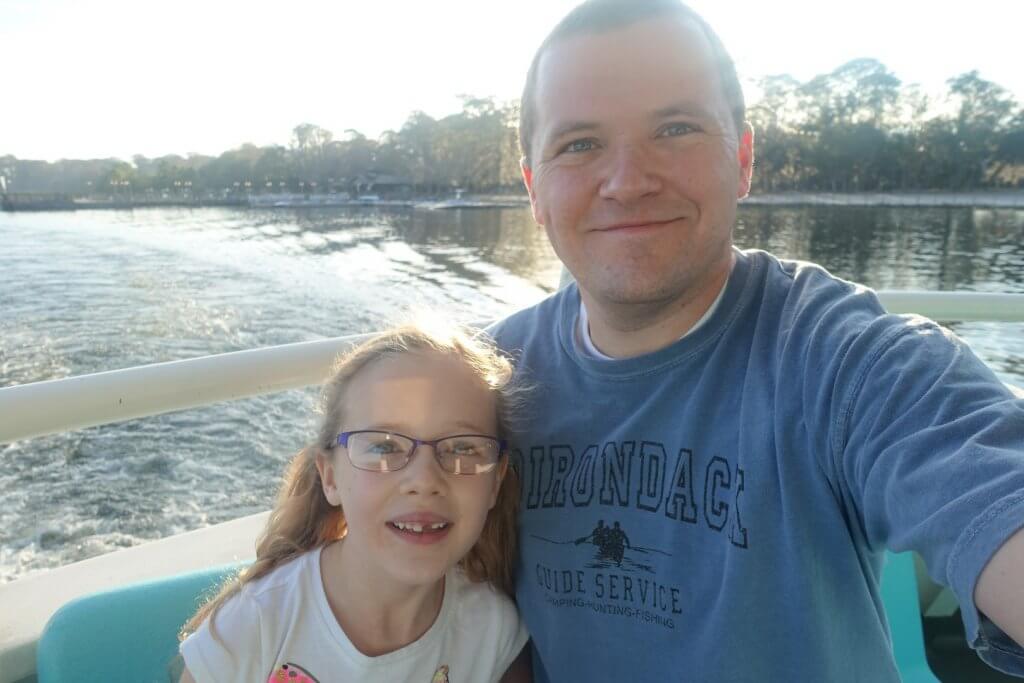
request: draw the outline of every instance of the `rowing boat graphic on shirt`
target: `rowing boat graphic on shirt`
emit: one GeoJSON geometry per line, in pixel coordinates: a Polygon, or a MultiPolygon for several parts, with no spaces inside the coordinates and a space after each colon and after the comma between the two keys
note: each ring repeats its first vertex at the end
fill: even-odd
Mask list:
{"type": "Polygon", "coordinates": [[[602,518],[590,533],[584,536],[569,540],[556,540],[533,534],[530,536],[551,544],[580,546],[588,543],[596,548],[593,561],[585,566],[592,568],[602,568],[615,567],[630,571],[643,571],[654,574],[653,568],[645,561],[644,555],[656,553],[671,557],[671,554],[660,549],[633,545],[619,522],[615,521],[608,527],[602,518]]]}

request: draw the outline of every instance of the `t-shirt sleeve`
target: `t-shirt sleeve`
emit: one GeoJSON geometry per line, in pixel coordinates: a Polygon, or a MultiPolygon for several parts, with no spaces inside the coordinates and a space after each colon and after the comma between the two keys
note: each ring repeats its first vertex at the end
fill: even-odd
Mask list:
{"type": "Polygon", "coordinates": [[[261,621],[258,604],[243,591],[225,602],[214,616],[212,628],[210,618],[203,622],[201,626],[181,643],[180,649],[185,665],[197,683],[222,683],[226,681],[263,681],[268,672],[262,670],[261,621]]]}
{"type": "Polygon", "coordinates": [[[950,587],[960,604],[968,641],[990,665],[1018,675],[1024,674],[1024,650],[978,611],[972,598],[979,575],[998,548],[1024,524],[1024,400],[1015,397],[960,339],[932,322],[919,319],[911,323],[867,330],[862,339],[842,351],[842,366],[832,400],[820,402],[829,407],[831,467],[868,543],[875,549],[918,551],[935,581],[950,587]]]}

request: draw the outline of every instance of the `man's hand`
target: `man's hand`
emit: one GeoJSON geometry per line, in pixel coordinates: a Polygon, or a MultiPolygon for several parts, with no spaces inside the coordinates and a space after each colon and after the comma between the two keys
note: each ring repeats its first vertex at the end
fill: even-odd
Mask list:
{"type": "Polygon", "coordinates": [[[1024,527],[1018,531],[998,549],[983,570],[975,587],[974,598],[977,608],[994,623],[1024,648],[1024,527]]]}

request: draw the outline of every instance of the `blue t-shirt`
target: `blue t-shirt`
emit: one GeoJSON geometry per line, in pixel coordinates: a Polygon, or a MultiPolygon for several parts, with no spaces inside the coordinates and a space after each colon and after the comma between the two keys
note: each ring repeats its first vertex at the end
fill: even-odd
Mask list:
{"type": "Polygon", "coordinates": [[[534,672],[536,681],[898,681],[878,583],[884,550],[920,552],[935,580],[953,589],[961,604],[969,641],[992,664],[1024,675],[1024,652],[978,613],[971,599],[977,578],[994,551],[1024,523],[1024,406],[952,333],[921,317],[886,315],[872,291],[837,279],[812,264],[778,260],[762,251],[739,252],[720,305],[704,326],[662,350],[636,358],[601,361],[581,352],[573,330],[580,303],[574,284],[495,325],[492,331],[500,346],[518,358],[518,370],[534,390],[512,434],[513,457],[522,476],[521,548],[516,599],[534,642],[534,672]]]}

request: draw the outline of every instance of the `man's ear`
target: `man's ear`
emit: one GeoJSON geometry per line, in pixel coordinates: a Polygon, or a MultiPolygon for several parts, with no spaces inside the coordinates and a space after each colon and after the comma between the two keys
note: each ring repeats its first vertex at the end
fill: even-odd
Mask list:
{"type": "Polygon", "coordinates": [[[738,149],[738,162],[740,175],[737,199],[744,199],[749,193],[752,182],[752,174],[754,162],[754,133],[753,129],[749,123],[744,123],[744,128],[739,140],[738,149]]]}
{"type": "Polygon", "coordinates": [[[341,499],[336,480],[336,473],[333,461],[330,454],[321,449],[318,449],[315,458],[315,464],[320,475],[320,479],[324,496],[331,505],[341,506],[341,499]]]}
{"type": "Polygon", "coordinates": [[[527,158],[523,156],[520,161],[520,168],[524,183],[530,199],[532,213],[535,221],[538,225],[543,226],[537,206],[533,182],[533,171],[530,166],[527,158]]]}

